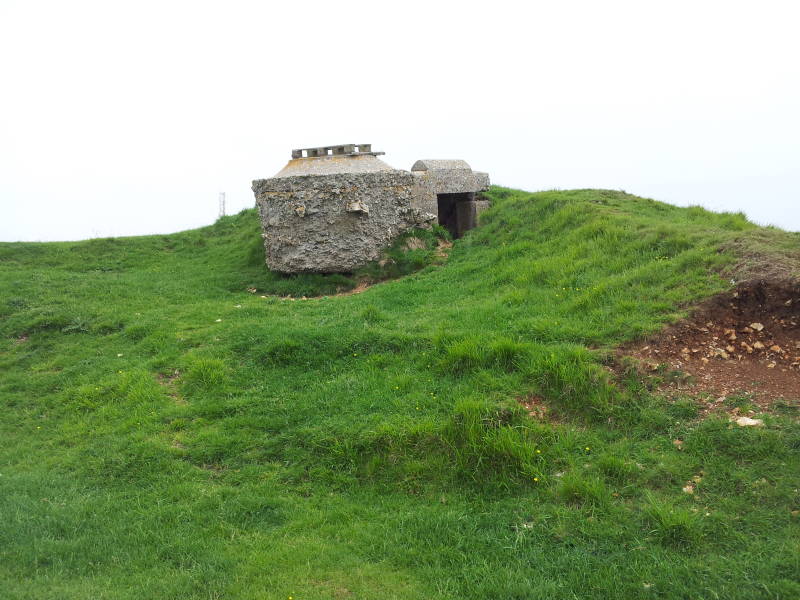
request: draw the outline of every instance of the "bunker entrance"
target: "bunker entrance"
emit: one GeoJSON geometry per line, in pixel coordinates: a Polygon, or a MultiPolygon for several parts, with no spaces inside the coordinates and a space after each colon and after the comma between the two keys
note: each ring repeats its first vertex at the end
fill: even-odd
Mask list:
{"type": "Polygon", "coordinates": [[[449,231],[454,239],[460,238],[466,231],[476,226],[477,219],[475,197],[475,193],[443,193],[437,195],[438,220],[440,225],[449,231]]]}

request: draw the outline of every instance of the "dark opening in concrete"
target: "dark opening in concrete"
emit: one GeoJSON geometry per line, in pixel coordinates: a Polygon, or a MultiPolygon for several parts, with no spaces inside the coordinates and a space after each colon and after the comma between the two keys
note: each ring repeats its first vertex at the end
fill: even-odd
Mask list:
{"type": "Polygon", "coordinates": [[[447,229],[451,234],[454,239],[460,238],[466,231],[476,226],[476,216],[475,193],[444,193],[442,194],[437,194],[438,214],[439,224],[447,229]]]}

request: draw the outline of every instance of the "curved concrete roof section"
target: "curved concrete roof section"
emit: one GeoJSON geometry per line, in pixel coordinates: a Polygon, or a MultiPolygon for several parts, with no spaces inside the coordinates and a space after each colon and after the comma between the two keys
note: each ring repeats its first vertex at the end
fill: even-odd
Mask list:
{"type": "Polygon", "coordinates": [[[366,173],[394,171],[397,170],[375,156],[370,154],[361,155],[337,155],[317,157],[295,158],[291,159],[282,170],[277,173],[273,178],[279,178],[309,175],[326,175],[352,173],[366,173]]]}
{"type": "Polygon", "coordinates": [[[462,170],[471,171],[471,168],[466,161],[462,160],[423,159],[422,159],[415,162],[410,171],[424,171],[447,170],[462,170]]]}

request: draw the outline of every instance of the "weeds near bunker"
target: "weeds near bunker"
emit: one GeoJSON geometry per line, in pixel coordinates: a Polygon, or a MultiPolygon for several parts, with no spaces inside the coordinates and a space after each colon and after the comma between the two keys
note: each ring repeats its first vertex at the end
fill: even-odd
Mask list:
{"type": "Polygon", "coordinates": [[[430,229],[415,229],[402,233],[383,253],[381,258],[357,270],[354,275],[356,279],[378,282],[396,278],[416,272],[426,267],[442,262],[442,257],[438,255],[436,251],[441,241],[452,241],[448,231],[437,225],[430,229]]]}

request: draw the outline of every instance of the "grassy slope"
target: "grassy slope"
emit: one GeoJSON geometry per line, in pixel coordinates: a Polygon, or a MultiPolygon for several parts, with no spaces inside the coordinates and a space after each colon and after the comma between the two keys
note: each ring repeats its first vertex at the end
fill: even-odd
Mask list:
{"type": "Polygon", "coordinates": [[[604,367],[608,349],[680,316],[681,307],[721,290],[727,282],[708,273],[735,261],[719,247],[736,247],[754,236],[785,249],[797,247],[798,235],[756,228],[740,216],[677,208],[615,192],[591,191],[528,193],[492,188],[495,204],[481,227],[456,243],[448,263],[355,295],[293,301],[247,293],[246,287],[295,296],[325,294],[350,283],[338,277],[281,278],[265,272],[254,211],[223,219],[209,228],[172,235],[53,244],[0,244],[0,596],[7,598],[567,598],[578,597],[798,598],[798,506],[800,429],[790,418],[769,418],[765,429],[733,429],[719,421],[696,422],[693,403],[664,404],[632,377],[615,382],[604,367]],[[539,394],[561,415],[559,424],[540,424],[528,419],[514,399],[539,394]],[[695,475],[703,477],[692,497],[680,490],[695,475]],[[685,439],[682,452],[671,441],[685,439]]]}

